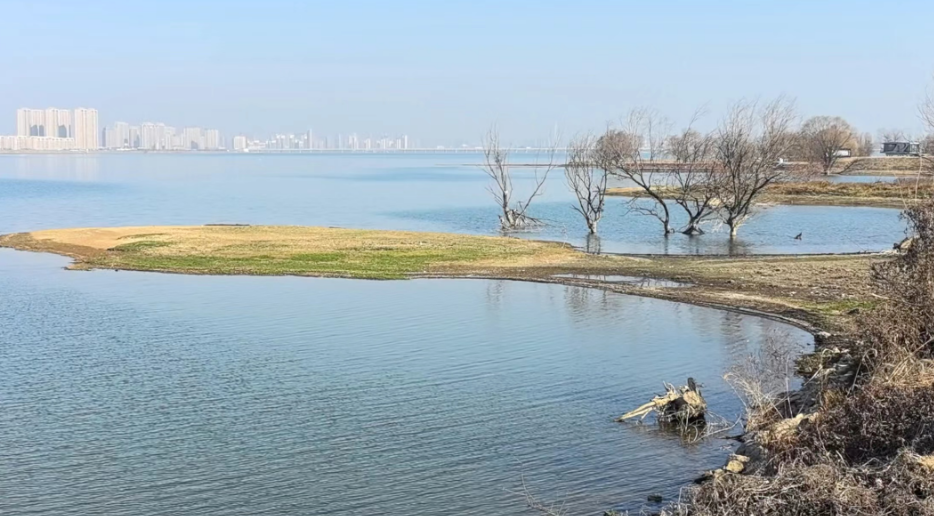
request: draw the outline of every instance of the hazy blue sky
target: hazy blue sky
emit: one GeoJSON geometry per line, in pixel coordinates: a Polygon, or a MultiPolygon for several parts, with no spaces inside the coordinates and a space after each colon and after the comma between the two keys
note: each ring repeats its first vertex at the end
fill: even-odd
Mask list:
{"type": "Polygon", "coordinates": [[[633,106],[649,104],[684,120],[698,105],[709,103],[711,123],[726,104],[742,97],[769,97],[783,92],[796,97],[802,114],[840,114],[865,131],[894,126],[917,131],[916,105],[934,73],[934,2],[926,0],[894,2],[842,1],[709,1],[399,0],[393,1],[203,0],[0,0],[0,134],[13,132],[16,107],[97,107],[103,123],[161,121],[177,126],[215,126],[229,134],[315,130],[322,133],[408,134],[427,143],[473,142],[495,120],[507,136],[529,138],[546,135],[556,123],[565,134],[603,127],[633,106]]]}

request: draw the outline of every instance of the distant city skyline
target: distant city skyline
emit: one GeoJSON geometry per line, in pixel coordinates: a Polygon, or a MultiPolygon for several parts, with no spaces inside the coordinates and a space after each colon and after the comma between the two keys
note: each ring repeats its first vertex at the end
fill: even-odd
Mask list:
{"type": "Polygon", "coordinates": [[[186,127],[179,129],[161,122],[145,122],[135,125],[120,120],[100,129],[98,110],[90,108],[65,109],[52,107],[43,109],[23,108],[16,109],[15,135],[0,135],[0,151],[88,151],[111,150],[170,151],[216,151],[229,150],[241,152],[260,151],[342,150],[357,151],[394,151],[411,149],[412,142],[408,135],[372,137],[359,135],[355,131],[347,135],[320,135],[311,130],[300,133],[278,133],[264,138],[240,133],[227,140],[218,129],[198,127],[186,127]]]}

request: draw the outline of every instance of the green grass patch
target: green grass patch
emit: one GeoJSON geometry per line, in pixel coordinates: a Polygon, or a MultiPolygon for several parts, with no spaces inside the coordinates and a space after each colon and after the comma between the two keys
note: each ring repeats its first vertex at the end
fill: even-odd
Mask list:
{"type": "Polygon", "coordinates": [[[529,252],[509,252],[494,248],[483,248],[453,247],[445,249],[384,249],[364,248],[338,252],[299,253],[288,255],[263,255],[232,256],[224,254],[206,255],[190,254],[182,255],[146,253],[148,249],[166,246],[170,243],[145,241],[121,245],[112,249],[113,252],[92,259],[88,265],[108,268],[207,274],[303,275],[316,275],[379,279],[402,279],[414,274],[432,272],[432,267],[507,256],[523,256],[529,252]]]}
{"type": "Polygon", "coordinates": [[[133,242],[116,246],[110,249],[111,251],[124,252],[136,252],[151,249],[165,247],[172,245],[172,242],[156,241],[147,241],[143,241],[133,242]]]}
{"type": "Polygon", "coordinates": [[[165,236],[165,233],[143,233],[141,234],[137,234],[122,236],[117,239],[120,240],[126,240],[131,239],[148,238],[161,236],[165,236]]]}

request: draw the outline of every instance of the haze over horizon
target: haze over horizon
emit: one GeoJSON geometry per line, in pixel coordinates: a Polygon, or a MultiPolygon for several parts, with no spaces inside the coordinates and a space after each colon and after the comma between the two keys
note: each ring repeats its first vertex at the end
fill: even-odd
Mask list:
{"type": "Polygon", "coordinates": [[[500,125],[506,138],[524,142],[543,138],[557,125],[564,135],[601,129],[633,107],[651,105],[681,123],[705,103],[710,113],[702,124],[711,126],[729,103],[742,98],[792,95],[802,115],[840,115],[864,132],[894,127],[920,133],[916,107],[934,73],[934,33],[924,30],[924,21],[934,17],[934,4],[918,1],[899,2],[896,7],[861,1],[789,2],[756,5],[720,0],[698,5],[683,0],[664,3],[596,1],[450,1],[442,5],[420,1],[301,2],[297,0],[158,2],[4,0],[0,4],[0,46],[9,50],[0,79],[0,134],[12,133],[17,107],[97,107],[102,123],[160,121],[179,126],[218,127],[227,135],[315,130],[322,133],[408,134],[427,145],[475,143],[492,122],[500,125]]]}

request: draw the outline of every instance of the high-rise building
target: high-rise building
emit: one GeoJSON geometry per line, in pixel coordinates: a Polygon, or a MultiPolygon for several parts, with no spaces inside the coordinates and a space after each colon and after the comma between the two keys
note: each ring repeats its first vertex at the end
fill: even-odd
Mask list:
{"type": "MultiPolygon", "coordinates": [[[[24,109],[17,109],[16,118],[16,136],[20,137],[29,136],[30,129],[29,118],[28,120],[30,110],[24,109]]],[[[13,145],[12,143],[9,145],[13,145]]]]}
{"type": "Polygon", "coordinates": [[[107,149],[124,149],[130,147],[129,124],[122,122],[114,122],[112,130],[107,131],[108,137],[104,144],[107,149]]]}
{"type": "Polygon", "coordinates": [[[182,146],[183,150],[200,150],[204,148],[204,141],[202,129],[198,127],[194,127],[190,128],[185,128],[182,133],[182,146]]]}
{"type": "Polygon", "coordinates": [[[239,152],[243,152],[247,150],[247,139],[245,136],[239,135],[233,138],[233,149],[239,152]]]}
{"type": "Polygon", "coordinates": [[[74,110],[73,121],[73,132],[75,143],[75,148],[79,150],[96,150],[100,147],[99,142],[98,113],[96,109],[82,108],[78,108],[74,110]]]}
{"type": "Polygon", "coordinates": [[[204,150],[218,150],[222,147],[221,142],[220,134],[218,130],[214,129],[210,129],[204,131],[204,150]]]}
{"type": "Polygon", "coordinates": [[[109,149],[117,148],[115,146],[116,135],[113,127],[104,127],[101,132],[101,144],[102,148],[109,149]]]}
{"type": "Polygon", "coordinates": [[[147,122],[140,125],[140,143],[139,148],[146,150],[154,150],[158,149],[156,130],[156,124],[147,122]]]}
{"type": "Polygon", "coordinates": [[[80,148],[96,148],[95,144],[99,143],[100,137],[97,126],[97,111],[90,109],[80,109],[73,111],[56,108],[49,108],[42,110],[25,108],[17,109],[16,136],[55,138],[60,139],[75,138],[76,123],[75,114],[80,114],[83,126],[79,128],[88,135],[83,138],[82,143],[90,142],[92,146],[80,148]],[[89,134],[93,131],[93,136],[89,134]]]}
{"type": "Polygon", "coordinates": [[[45,111],[26,108],[17,109],[17,136],[23,136],[27,137],[34,136],[45,136],[45,111]]]}
{"type": "Polygon", "coordinates": [[[140,149],[140,138],[141,132],[139,126],[129,126],[128,129],[127,148],[134,149],[140,149]]]}
{"type": "Polygon", "coordinates": [[[164,148],[168,150],[174,150],[180,148],[180,143],[174,127],[168,126],[164,126],[164,148]]]}
{"type": "Polygon", "coordinates": [[[68,138],[73,137],[73,130],[72,113],[68,110],[53,108],[49,108],[45,110],[44,117],[45,136],[56,138],[68,138]]]}

